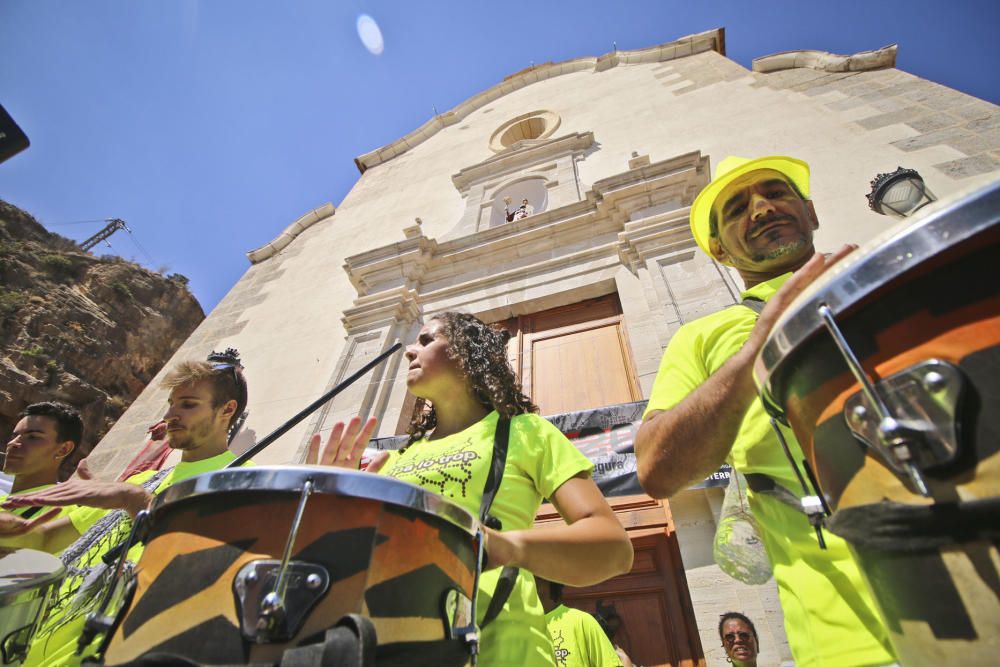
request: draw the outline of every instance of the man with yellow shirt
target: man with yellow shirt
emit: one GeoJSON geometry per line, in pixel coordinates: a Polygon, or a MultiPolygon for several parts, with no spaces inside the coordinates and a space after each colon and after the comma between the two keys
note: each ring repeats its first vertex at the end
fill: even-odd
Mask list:
{"type": "MultiPolygon", "coordinates": [[[[14,476],[11,494],[21,494],[44,490],[60,482],[60,468],[80,445],[83,433],[83,423],[78,411],[67,404],[53,402],[42,402],[29,405],[20,415],[11,437],[6,446],[3,459],[3,472],[14,476]]],[[[44,508],[40,506],[25,506],[12,511],[18,516],[28,518],[40,514],[44,508]]],[[[5,500],[8,494],[0,494],[0,501],[5,500]]]]}
{"type": "MultiPolygon", "coordinates": [[[[78,458],[83,434],[83,423],[79,412],[71,406],[56,402],[40,402],[28,406],[21,414],[4,452],[3,471],[14,476],[11,494],[26,494],[48,489],[72,472],[72,467],[67,471],[67,464],[78,458]]],[[[73,505],[64,506],[60,509],[37,505],[0,510],[0,534],[7,527],[16,528],[51,519],[53,514],[69,521],[89,509],[73,505]]],[[[0,503],[6,500],[9,494],[0,494],[0,503]]]]}
{"type": "MultiPolygon", "coordinates": [[[[8,499],[7,504],[14,506],[38,503],[58,505],[75,503],[95,508],[83,517],[74,516],[72,521],[57,519],[31,532],[76,533],[78,539],[62,555],[69,572],[57,596],[57,607],[33,639],[25,665],[77,665],[82,659],[75,653],[87,614],[70,610],[85,579],[101,566],[104,556],[128,534],[129,521],[121,520],[125,514],[132,517],[147,507],[155,495],[181,480],[220,469],[236,458],[227,448],[229,429],[246,404],[247,393],[238,358],[223,363],[183,362],[168,374],[162,383],[171,390],[166,415],[168,441],[171,447],[182,452],[182,462],[168,471],[146,471],[130,477],[126,482],[103,482],[85,478],[71,481],[49,490],[8,499]]],[[[129,551],[129,559],[135,561],[142,552],[140,544],[129,551]]]]}
{"type": "MultiPolygon", "coordinates": [[[[819,223],[809,195],[809,166],[801,160],[780,155],[753,159],[728,157],[718,165],[714,180],[696,197],[690,212],[691,230],[700,248],[721,263],[736,268],[745,283],[744,302],[683,325],[672,338],[664,354],[636,442],[639,478],[645,490],[654,497],[666,498],[717,469],[725,460],[758,482],[748,497],[773,566],[790,646],[798,667],[889,664],[894,661],[886,632],[845,542],[826,531],[826,550],[820,548],[814,529],[802,511],[779,499],[801,488],[758,397],[751,370],[755,359],[777,319],[795,297],[823,271],[855,248],[847,245],[829,258],[814,251],[813,234],[819,223]]],[[[781,429],[796,461],[805,458],[791,430],[781,429]]]]}
{"type": "Polygon", "coordinates": [[[538,595],[545,613],[546,626],[553,643],[554,659],[557,667],[622,667],[623,663],[601,625],[591,614],[562,604],[563,585],[536,577],[538,595]]]}

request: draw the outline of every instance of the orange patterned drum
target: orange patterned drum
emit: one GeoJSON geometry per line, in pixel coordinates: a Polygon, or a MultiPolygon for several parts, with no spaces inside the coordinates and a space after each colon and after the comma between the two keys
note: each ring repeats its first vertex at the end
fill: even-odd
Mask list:
{"type": "Polygon", "coordinates": [[[270,664],[279,662],[284,651],[322,641],[326,631],[350,614],[369,619],[377,636],[377,664],[463,665],[469,660],[468,634],[473,633],[472,601],[477,572],[478,528],[476,520],[459,507],[416,486],[373,474],[307,466],[228,469],[179,482],[160,495],[154,503],[145,549],[137,567],[137,585],[133,601],[120,620],[105,653],[105,664],[120,665],[153,654],[175,656],[202,664],[270,664]]]}
{"type": "Polygon", "coordinates": [[[989,664],[997,660],[1000,644],[1000,396],[1000,183],[946,202],[941,202],[925,218],[896,228],[838,264],[802,295],[779,320],[758,359],[755,372],[767,410],[793,428],[827,505],[834,511],[826,526],[850,544],[886,622],[902,665],[989,664]]]}

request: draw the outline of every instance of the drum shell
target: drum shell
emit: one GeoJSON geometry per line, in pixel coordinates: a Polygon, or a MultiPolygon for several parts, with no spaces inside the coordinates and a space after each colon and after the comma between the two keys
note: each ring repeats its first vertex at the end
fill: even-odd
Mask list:
{"type": "MultiPolygon", "coordinates": [[[[844,416],[844,401],[861,390],[829,336],[821,330],[793,352],[772,375],[771,387],[781,388],[776,395],[832,510],[831,530],[847,539],[885,621],[901,665],[949,665],[960,657],[963,664],[990,664],[1000,649],[1000,558],[995,541],[967,537],[957,526],[945,545],[930,546],[903,534],[894,545],[870,543],[863,530],[851,529],[852,519],[863,515],[884,516],[887,510],[915,513],[924,508],[962,508],[964,503],[997,500],[1000,490],[1000,302],[996,272],[1000,251],[1000,227],[995,225],[967,242],[951,247],[906,274],[894,277],[874,294],[836,315],[837,324],[868,374],[878,381],[931,358],[956,364],[965,380],[957,414],[960,449],[956,460],[924,472],[931,495],[921,496],[875,452],[853,435],[844,416]]],[[[986,521],[1000,526],[1000,516],[991,508],[986,521]]],[[[911,524],[916,535],[924,529],[918,520],[911,524]]]]}
{"type": "Polygon", "coordinates": [[[771,377],[775,393],[830,506],[835,510],[888,500],[920,505],[964,499],[994,497],[1000,490],[1000,415],[996,414],[996,397],[1000,395],[1000,292],[996,281],[986,278],[1000,259],[1000,226],[981,239],[951,249],[915,271],[883,287],[877,294],[837,316],[837,322],[865,370],[875,379],[885,378],[927,359],[938,359],[958,365],[967,381],[958,416],[961,447],[958,459],[927,474],[932,497],[924,497],[909,488],[876,453],[852,434],[843,413],[846,400],[861,390],[827,332],[818,332],[784,361],[771,377]]]}
{"type": "Polygon", "coordinates": [[[286,643],[255,644],[242,638],[233,582],[241,567],[251,561],[265,559],[280,560],[299,500],[299,493],[266,491],[234,491],[182,500],[158,508],[139,564],[135,599],[113,636],[105,657],[108,665],[123,664],[151,651],[177,655],[206,664],[241,664],[278,662],[284,649],[316,641],[345,614],[361,614],[373,621],[378,636],[380,664],[398,654],[411,655],[410,664],[418,664],[422,649],[432,650],[445,640],[444,595],[452,587],[471,599],[475,580],[476,545],[474,536],[440,518],[416,509],[375,500],[316,492],[308,499],[291,559],[322,565],[330,574],[330,586],[294,637],[286,643]]]}

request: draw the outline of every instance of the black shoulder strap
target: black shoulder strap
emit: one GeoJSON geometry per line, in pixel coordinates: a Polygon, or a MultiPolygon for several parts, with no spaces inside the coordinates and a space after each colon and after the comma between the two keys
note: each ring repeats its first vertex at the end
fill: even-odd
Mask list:
{"type": "Polygon", "coordinates": [[[766,305],[765,301],[756,297],[747,297],[742,300],[740,304],[754,311],[759,316],[766,305]]]}
{"type": "Polygon", "coordinates": [[[484,487],[479,514],[479,518],[482,523],[491,527],[489,513],[501,482],[506,461],[510,428],[510,420],[500,416],[496,425],[491,465],[484,487]]]}
{"type": "MultiPolygon", "coordinates": [[[[484,488],[480,510],[480,520],[482,524],[497,530],[502,529],[502,522],[488,514],[500,487],[506,462],[510,429],[510,419],[499,416],[496,428],[491,466],[484,488]]],[[[485,627],[497,617],[511,594],[519,572],[518,568],[506,566],[502,570],[497,585],[480,627],[485,627]]]]}

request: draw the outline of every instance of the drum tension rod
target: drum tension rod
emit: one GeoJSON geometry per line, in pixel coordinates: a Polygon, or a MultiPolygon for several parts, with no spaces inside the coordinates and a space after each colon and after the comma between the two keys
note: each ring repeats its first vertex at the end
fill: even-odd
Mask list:
{"type": "Polygon", "coordinates": [[[918,492],[925,497],[930,496],[926,481],[914,461],[914,455],[911,446],[915,444],[913,438],[909,436],[892,414],[877,389],[868,377],[859,361],[853,352],[835,321],[830,307],[826,304],[821,304],[818,309],[818,313],[851,372],[860,385],[864,395],[879,417],[878,437],[890,454],[904,470],[918,492]]]}
{"type": "Polygon", "coordinates": [[[285,615],[285,601],[289,578],[289,564],[294,546],[301,523],[307,501],[314,489],[314,481],[310,479],[305,482],[300,499],[285,546],[273,591],[266,594],[261,601],[259,624],[272,625],[277,622],[282,622],[285,615]]]}

